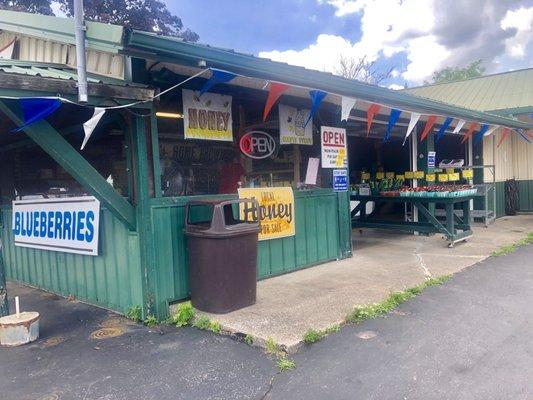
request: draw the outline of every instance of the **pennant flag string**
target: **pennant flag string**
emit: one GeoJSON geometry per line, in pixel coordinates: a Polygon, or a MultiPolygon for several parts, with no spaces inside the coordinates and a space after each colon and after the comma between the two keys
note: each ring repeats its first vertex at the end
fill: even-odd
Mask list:
{"type": "Polygon", "coordinates": [[[351,111],[354,107],[356,103],[357,99],[344,96],[342,96],[341,99],[341,121],[345,121],[348,120],[351,111]]]}
{"type": "Polygon", "coordinates": [[[478,130],[479,124],[475,122],[471,122],[468,130],[465,134],[461,142],[461,144],[465,143],[472,135],[477,128],[478,130]]]}
{"type": "Polygon", "coordinates": [[[211,68],[212,75],[205,84],[204,84],[199,93],[199,96],[201,96],[208,91],[215,85],[223,83],[227,83],[234,79],[237,75],[233,73],[227,71],[216,69],[211,68]]]}
{"type": "Polygon", "coordinates": [[[399,118],[402,111],[398,109],[391,109],[386,133],[383,139],[384,142],[388,141],[390,137],[393,128],[397,122],[399,118]]]}
{"type": "Polygon", "coordinates": [[[327,95],[327,92],[326,92],[319,90],[312,90],[309,92],[312,102],[312,104],[309,116],[307,120],[304,125],[304,129],[307,125],[312,119],[316,113],[320,105],[323,100],[327,95]]]}
{"type": "Polygon", "coordinates": [[[90,119],[83,124],[84,132],[85,136],[80,150],[83,150],[94,130],[101,119],[105,113],[105,108],[95,107],[93,115],[90,119]]]}
{"type": "Polygon", "coordinates": [[[374,117],[379,111],[381,107],[379,104],[372,103],[369,107],[367,111],[367,133],[366,135],[368,138],[370,130],[374,117]]]}
{"type": "Polygon", "coordinates": [[[411,113],[410,120],[406,133],[403,144],[401,145],[405,145],[407,139],[410,135],[420,118],[422,114],[418,113],[413,113],[415,112],[411,113]]]}
{"type": "Polygon", "coordinates": [[[483,138],[485,134],[489,128],[489,125],[487,124],[483,124],[481,127],[474,140],[474,144],[478,144],[483,138]]]}
{"type": "Polygon", "coordinates": [[[456,134],[460,132],[464,125],[465,125],[466,121],[462,119],[459,119],[453,131],[452,130],[452,134],[456,134]]]}
{"type": "Polygon", "coordinates": [[[24,119],[24,123],[20,126],[12,130],[12,132],[19,132],[28,126],[41,120],[51,115],[61,107],[62,103],[60,99],[54,98],[49,99],[41,98],[25,98],[20,100],[20,104],[22,109],[24,119]]]}
{"type": "Polygon", "coordinates": [[[526,136],[523,129],[514,129],[515,133],[516,131],[522,139],[529,143],[531,143],[531,141],[528,136],[526,136]]]}
{"type": "Polygon", "coordinates": [[[427,137],[432,129],[436,121],[437,117],[438,116],[432,115],[430,115],[427,121],[420,138],[420,141],[424,141],[427,137]]]}
{"type": "Polygon", "coordinates": [[[497,148],[499,148],[502,143],[509,134],[510,133],[510,129],[506,127],[503,130],[502,134],[499,141],[497,145],[497,148]]]}
{"type": "Polygon", "coordinates": [[[444,135],[447,128],[448,130],[448,128],[451,123],[453,119],[452,117],[447,117],[441,126],[436,136],[436,142],[440,141],[440,140],[444,135]]]}
{"type": "Polygon", "coordinates": [[[493,126],[492,125],[484,135],[485,136],[490,136],[495,130],[499,128],[498,124],[493,126]]]}
{"type": "Polygon", "coordinates": [[[281,96],[290,86],[286,84],[275,82],[271,82],[269,91],[266,103],[264,108],[263,115],[263,122],[266,120],[273,106],[276,102],[281,96]]]}

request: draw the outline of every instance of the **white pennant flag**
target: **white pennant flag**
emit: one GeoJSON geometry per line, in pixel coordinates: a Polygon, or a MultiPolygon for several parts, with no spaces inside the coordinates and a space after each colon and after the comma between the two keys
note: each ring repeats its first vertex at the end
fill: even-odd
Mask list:
{"type": "Polygon", "coordinates": [[[466,122],[465,120],[459,119],[452,133],[453,134],[459,133],[460,131],[463,127],[466,122]]]}
{"type": "Polygon", "coordinates": [[[491,135],[498,127],[499,129],[499,126],[497,125],[493,126],[491,126],[484,135],[484,137],[491,135]]]}
{"type": "Polygon", "coordinates": [[[0,59],[11,59],[13,53],[15,42],[16,39],[13,39],[12,41],[5,46],[1,48],[0,49],[0,59]]]}
{"type": "Polygon", "coordinates": [[[94,130],[106,111],[105,108],[95,107],[93,115],[90,119],[83,124],[84,131],[85,135],[81,148],[83,150],[94,130]]]}
{"type": "Polygon", "coordinates": [[[408,137],[409,137],[413,130],[416,124],[419,120],[421,116],[421,114],[419,113],[413,113],[415,112],[411,113],[410,120],[405,137],[403,144],[404,146],[406,142],[408,137]]]}
{"type": "Polygon", "coordinates": [[[357,100],[353,98],[342,96],[341,101],[341,121],[347,120],[353,107],[354,107],[357,100]]]}

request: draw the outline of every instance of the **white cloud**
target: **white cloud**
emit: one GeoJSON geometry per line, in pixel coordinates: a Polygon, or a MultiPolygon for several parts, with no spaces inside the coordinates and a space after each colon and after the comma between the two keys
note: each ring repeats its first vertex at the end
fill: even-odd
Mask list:
{"type": "Polygon", "coordinates": [[[389,58],[398,53],[404,53],[409,63],[400,70],[394,69],[394,78],[401,77],[413,84],[419,84],[431,77],[434,71],[450,66],[464,66],[477,59],[482,58],[489,72],[506,67],[498,64],[504,52],[510,57],[525,59],[528,42],[532,41],[533,7],[516,7],[525,0],[469,0],[459,7],[455,0],[444,1],[440,0],[316,0],[320,3],[327,3],[334,8],[336,16],[340,18],[355,13],[360,13],[362,35],[359,41],[354,43],[340,36],[322,34],[317,37],[316,41],[305,48],[283,51],[266,51],[258,54],[263,57],[320,70],[335,72],[340,54],[356,58],[366,56],[368,61],[389,58]]]}
{"type": "Polygon", "coordinates": [[[525,50],[529,42],[533,40],[532,29],[533,31],[533,7],[528,8],[522,7],[516,10],[508,10],[500,25],[502,29],[506,30],[510,28],[515,28],[517,31],[516,35],[510,38],[506,39],[505,43],[506,51],[506,55],[507,55],[513,58],[522,59],[525,57],[525,50]]]}

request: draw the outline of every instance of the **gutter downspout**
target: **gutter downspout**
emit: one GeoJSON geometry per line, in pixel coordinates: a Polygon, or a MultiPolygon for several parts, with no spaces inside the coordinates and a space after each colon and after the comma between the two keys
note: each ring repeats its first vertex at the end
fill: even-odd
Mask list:
{"type": "Polygon", "coordinates": [[[86,55],[85,36],[86,28],[84,24],[84,19],[83,0],[74,0],[74,16],[75,30],[76,52],[77,65],[78,85],[78,100],[82,103],[87,103],[88,99],[87,74],[86,71],[86,55]]]}

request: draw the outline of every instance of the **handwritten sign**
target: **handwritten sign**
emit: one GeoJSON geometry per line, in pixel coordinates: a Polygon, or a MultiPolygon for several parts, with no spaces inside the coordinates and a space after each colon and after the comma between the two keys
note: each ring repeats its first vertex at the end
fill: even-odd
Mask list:
{"type": "Polygon", "coordinates": [[[462,177],[465,179],[472,179],[473,177],[473,171],[472,169],[462,170],[462,177]]]}
{"type": "Polygon", "coordinates": [[[448,182],[449,178],[449,175],[447,174],[438,174],[438,181],[441,182],[448,182]]]}
{"type": "Polygon", "coordinates": [[[232,97],[213,93],[205,93],[200,97],[193,91],[183,89],[182,94],[184,117],[184,135],[185,139],[197,139],[223,141],[233,141],[232,120],[232,97]]]}
{"type": "Polygon", "coordinates": [[[322,165],[323,168],[347,168],[346,141],[347,143],[346,130],[342,128],[323,126],[321,128],[321,143],[322,165]]]}
{"type": "Polygon", "coordinates": [[[288,187],[270,188],[242,188],[238,189],[238,194],[240,199],[251,198],[255,199],[259,204],[259,210],[252,208],[245,208],[247,205],[241,205],[241,218],[244,220],[256,220],[259,218],[261,225],[261,230],[259,234],[259,240],[267,240],[295,235],[295,221],[294,198],[292,188],[288,187]]]}
{"type": "Polygon", "coordinates": [[[386,172],[385,176],[386,176],[387,179],[394,179],[395,177],[395,173],[393,172],[386,172]]]}
{"type": "Polygon", "coordinates": [[[385,175],[384,172],[377,172],[376,175],[376,179],[379,180],[384,179],[385,175]]]}
{"type": "Polygon", "coordinates": [[[449,173],[448,176],[448,180],[453,182],[461,180],[460,179],[460,174],[458,173],[449,173]]]}
{"type": "Polygon", "coordinates": [[[414,172],[410,171],[407,171],[404,173],[405,179],[414,179],[414,172]]]}
{"type": "MultiPolygon", "coordinates": [[[[414,173],[415,179],[424,179],[425,174],[424,171],[415,171],[414,173]]],[[[434,182],[434,179],[433,180],[434,182]]]]}
{"type": "Polygon", "coordinates": [[[362,172],[361,175],[361,179],[364,180],[370,180],[370,178],[371,176],[369,172],[362,172]]]}
{"type": "Polygon", "coordinates": [[[436,177],[435,174],[426,174],[425,176],[425,180],[428,182],[435,182],[436,177]]]}

